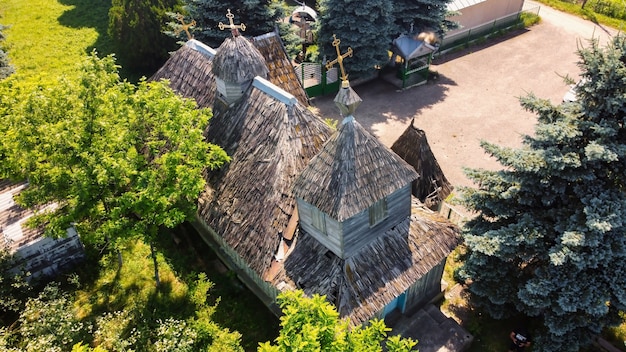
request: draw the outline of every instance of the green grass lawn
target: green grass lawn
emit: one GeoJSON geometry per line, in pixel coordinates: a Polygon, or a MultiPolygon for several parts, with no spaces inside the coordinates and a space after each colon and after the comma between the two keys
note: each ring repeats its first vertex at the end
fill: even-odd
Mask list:
{"type": "MultiPolygon", "coordinates": [[[[221,326],[242,334],[242,346],[247,351],[255,351],[260,342],[272,341],[278,334],[278,319],[249,291],[234,277],[228,272],[221,272],[215,269],[216,256],[189,227],[181,226],[174,230],[179,241],[178,245],[168,233],[160,236],[157,245],[161,288],[156,290],[153,267],[149,246],[139,241],[128,242],[122,249],[123,266],[119,268],[117,255],[113,251],[102,256],[92,256],[79,272],[82,285],[76,292],[75,306],[80,319],[92,320],[103,313],[119,311],[143,311],[142,315],[154,321],[175,317],[184,319],[194,314],[194,305],[189,300],[188,291],[195,281],[199,272],[203,272],[214,285],[208,296],[208,303],[217,307],[211,319],[221,326]]],[[[126,322],[120,322],[119,330],[129,330],[133,327],[120,326],[126,322]]]]}
{"type": "Polygon", "coordinates": [[[6,39],[3,44],[12,63],[16,68],[19,79],[34,79],[39,81],[56,80],[63,75],[72,75],[77,72],[76,67],[83,57],[95,49],[102,55],[113,53],[114,47],[106,32],[108,24],[108,10],[111,5],[111,0],[1,0],[0,5],[0,23],[8,27],[4,32],[6,39]]]}
{"type": "MultiPolygon", "coordinates": [[[[595,5],[598,1],[589,0],[584,8],[581,7],[580,1],[547,0],[536,0],[536,1],[561,11],[567,13],[586,19],[598,24],[608,26],[623,31],[626,29],[626,24],[623,19],[613,18],[601,13],[594,12],[595,5]]],[[[609,0],[608,3],[614,2],[615,5],[620,7],[625,6],[621,0],[617,1],[611,1],[609,0]]]]}

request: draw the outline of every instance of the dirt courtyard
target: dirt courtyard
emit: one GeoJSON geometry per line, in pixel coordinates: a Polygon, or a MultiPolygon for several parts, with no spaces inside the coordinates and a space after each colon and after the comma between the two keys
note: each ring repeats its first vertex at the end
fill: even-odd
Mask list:
{"type": "MultiPolygon", "coordinates": [[[[590,37],[599,38],[601,43],[607,43],[608,31],[590,22],[541,6],[539,14],[542,19],[541,23],[531,27],[456,53],[443,55],[432,62],[431,70],[439,73],[439,78],[427,84],[401,91],[392,85],[379,79],[354,87],[363,101],[355,113],[356,120],[389,147],[415,118],[415,126],[424,130],[432,150],[449,181],[456,187],[473,185],[463,172],[464,167],[494,169],[500,167],[497,162],[483,151],[479,144],[483,140],[506,146],[520,147],[523,134],[533,134],[537,116],[521,108],[518,98],[530,93],[558,104],[568,88],[562,77],[568,75],[575,78],[579,75],[577,48],[581,45],[586,46],[590,37]]],[[[323,117],[339,119],[339,113],[333,101],[334,95],[312,98],[312,104],[323,117]]],[[[527,0],[525,8],[538,7],[537,3],[527,0]]],[[[349,66],[349,58],[343,63],[349,66]]]]}

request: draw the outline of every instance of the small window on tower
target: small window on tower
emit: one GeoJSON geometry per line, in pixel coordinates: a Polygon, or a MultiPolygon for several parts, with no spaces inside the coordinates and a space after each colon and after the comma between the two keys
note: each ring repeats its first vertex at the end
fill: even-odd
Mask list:
{"type": "Polygon", "coordinates": [[[370,208],[369,206],[369,218],[370,228],[376,225],[386,218],[388,214],[387,211],[387,203],[385,198],[384,198],[374,203],[370,208]]]}
{"type": "Polygon", "coordinates": [[[318,209],[314,208],[311,212],[312,225],[317,229],[324,234],[326,234],[326,227],[325,214],[318,209]]]}

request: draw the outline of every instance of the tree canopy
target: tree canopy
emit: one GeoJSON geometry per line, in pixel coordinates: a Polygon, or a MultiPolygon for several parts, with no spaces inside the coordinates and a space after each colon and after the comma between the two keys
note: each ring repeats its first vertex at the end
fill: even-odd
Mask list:
{"type": "Polygon", "coordinates": [[[318,40],[321,53],[326,56],[328,61],[335,59],[337,55],[335,47],[332,46],[333,34],[341,41],[340,48],[342,55],[349,46],[353,49],[353,57],[345,67],[351,78],[365,77],[372,74],[376,68],[386,64],[389,59],[388,54],[393,34],[392,2],[384,0],[366,1],[344,0],[320,0],[320,8],[318,40]]]}
{"type": "Polygon", "coordinates": [[[452,0],[393,0],[393,11],[396,25],[398,25],[397,34],[403,33],[416,34],[425,31],[431,31],[436,33],[441,36],[446,30],[455,28],[458,26],[452,22],[445,19],[448,12],[447,5],[452,0]]]}
{"type": "Polygon", "coordinates": [[[556,105],[532,95],[521,98],[522,107],[539,115],[534,136],[524,136],[524,147],[518,149],[501,147],[483,141],[483,148],[506,168],[499,171],[467,170],[467,175],[479,185],[479,189],[465,189],[465,204],[479,214],[465,226],[465,240],[471,252],[459,274],[471,280],[470,289],[479,304],[497,318],[516,312],[537,318],[541,327],[532,351],[578,351],[580,347],[588,344],[605,327],[619,322],[618,311],[626,309],[626,238],[625,234],[626,202],[625,184],[626,160],[626,38],[620,34],[604,49],[595,41],[579,51],[579,66],[582,72],[576,101],[556,105]]]}
{"type": "Polygon", "coordinates": [[[169,19],[167,12],[177,12],[181,10],[180,0],[112,0],[111,7],[109,11],[109,22],[108,33],[115,41],[118,56],[123,60],[125,68],[129,68],[146,72],[152,72],[157,69],[167,60],[169,51],[175,50],[176,46],[175,40],[162,32],[166,28],[166,24],[169,19]]]}
{"type": "Polygon", "coordinates": [[[367,326],[350,328],[348,319],[339,319],[339,314],[334,306],[328,302],[324,296],[315,295],[307,298],[302,291],[285,291],[278,296],[279,304],[283,311],[283,315],[280,319],[281,330],[273,345],[268,342],[259,346],[259,352],[317,351],[357,352],[368,351],[382,351],[383,343],[387,351],[394,352],[410,351],[418,343],[410,339],[404,339],[397,335],[387,338],[387,334],[391,329],[387,328],[382,320],[374,319],[367,326]]]}
{"type": "MultiPolygon", "coordinates": [[[[0,80],[9,76],[15,72],[15,68],[10,63],[8,56],[0,45],[0,80]]],[[[6,27],[0,24],[0,44],[4,40],[4,36],[3,31],[6,27]]]]}
{"type": "Polygon", "coordinates": [[[195,38],[212,47],[216,48],[220,46],[226,37],[232,36],[229,29],[219,30],[219,22],[228,25],[229,21],[226,16],[228,9],[233,16],[234,25],[243,23],[246,31],[241,33],[247,37],[251,37],[261,35],[273,31],[277,21],[281,18],[282,14],[280,2],[275,0],[251,0],[238,2],[234,5],[232,1],[216,0],[184,0],[186,11],[191,20],[196,20],[196,25],[193,32],[195,38]]]}
{"type": "Polygon", "coordinates": [[[422,31],[432,31],[441,35],[446,29],[455,27],[453,23],[445,20],[448,0],[401,0],[387,1],[381,0],[371,1],[341,0],[320,0],[320,25],[318,35],[319,46],[323,55],[329,60],[333,60],[336,56],[336,49],[331,45],[334,33],[341,41],[342,53],[348,46],[354,50],[353,58],[346,66],[351,78],[366,77],[372,74],[376,68],[380,68],[390,60],[388,52],[394,39],[403,33],[417,34],[422,31]]]}
{"type": "Polygon", "coordinates": [[[75,226],[83,239],[96,240],[141,237],[150,240],[161,227],[173,227],[194,215],[197,199],[205,184],[202,173],[205,168],[217,168],[229,159],[221,148],[204,141],[203,132],[211,115],[210,110],[196,108],[194,101],[181,98],[168,87],[167,82],[141,82],[137,85],[120,80],[113,57],[99,58],[93,53],[82,65],[82,73],[78,80],[64,80],[51,87],[25,87],[10,83],[0,86],[3,99],[0,105],[0,115],[6,123],[0,129],[5,137],[0,144],[0,176],[29,181],[29,187],[20,193],[18,200],[25,206],[38,210],[34,223],[45,226],[45,234],[54,237],[62,237],[70,226],[75,226]]]}

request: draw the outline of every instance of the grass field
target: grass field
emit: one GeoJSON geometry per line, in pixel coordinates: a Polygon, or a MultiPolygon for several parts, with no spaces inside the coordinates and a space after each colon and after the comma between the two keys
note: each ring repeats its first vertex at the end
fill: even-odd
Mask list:
{"type": "MultiPolygon", "coordinates": [[[[1,0],[0,5],[0,23],[8,27],[4,32],[6,39],[3,44],[20,79],[35,79],[39,81],[54,80],[63,75],[73,75],[77,71],[76,66],[85,55],[95,49],[101,56],[114,53],[114,45],[107,35],[108,11],[111,5],[111,0],[1,0]]],[[[122,70],[122,75],[129,74],[122,70]]]]}
{"type": "Polygon", "coordinates": [[[601,11],[605,9],[605,6],[597,6],[600,4],[606,4],[611,7],[620,9],[626,16],[626,4],[621,0],[589,0],[584,8],[581,7],[582,0],[570,0],[566,1],[562,0],[535,0],[538,2],[544,4],[561,11],[575,15],[601,25],[605,25],[622,31],[626,30],[626,23],[624,22],[624,18],[614,18],[600,12],[596,12],[595,10],[601,11]]]}

